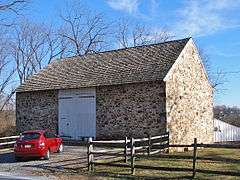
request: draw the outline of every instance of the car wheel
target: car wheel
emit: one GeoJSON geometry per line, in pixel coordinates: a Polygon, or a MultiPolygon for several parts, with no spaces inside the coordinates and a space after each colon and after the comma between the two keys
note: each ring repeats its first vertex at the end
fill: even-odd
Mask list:
{"type": "Polygon", "coordinates": [[[63,144],[61,143],[59,147],[57,152],[59,153],[63,152],[63,144]]]}
{"type": "Polygon", "coordinates": [[[49,160],[50,158],[50,150],[48,149],[44,157],[45,160],[49,160]]]}
{"type": "Polygon", "coordinates": [[[19,162],[22,161],[22,157],[15,156],[15,161],[19,162]]]}

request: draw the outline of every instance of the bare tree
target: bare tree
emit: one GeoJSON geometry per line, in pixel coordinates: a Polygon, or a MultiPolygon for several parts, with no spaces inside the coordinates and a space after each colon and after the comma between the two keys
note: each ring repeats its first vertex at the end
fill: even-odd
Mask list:
{"type": "Polygon", "coordinates": [[[23,11],[27,4],[28,4],[29,0],[3,0],[1,1],[0,2],[0,25],[6,26],[10,26],[14,24],[13,21],[15,15],[18,16],[19,16],[21,11],[23,11]]]}
{"type": "Polygon", "coordinates": [[[59,36],[58,32],[56,32],[51,28],[46,32],[45,37],[46,35],[46,44],[48,48],[47,47],[48,56],[46,60],[47,64],[51,63],[52,61],[53,60],[57,58],[61,58],[60,59],[64,57],[66,49],[67,49],[67,42],[59,36]]]}
{"type": "Polygon", "coordinates": [[[81,56],[86,54],[91,53],[97,52],[103,50],[106,44],[106,36],[109,35],[108,26],[105,22],[103,18],[102,14],[93,13],[84,9],[79,5],[76,8],[72,5],[65,10],[65,13],[62,13],[60,16],[63,21],[63,27],[60,31],[59,34],[62,39],[62,42],[65,42],[66,46],[65,53],[66,56],[72,55],[76,55],[81,56]]]}
{"type": "Polygon", "coordinates": [[[4,0],[6,1],[1,1],[0,4],[0,11],[8,11],[8,10],[12,11],[16,13],[18,13],[17,10],[19,9],[19,5],[23,5],[21,4],[28,2],[25,0],[4,0]]]}
{"type": "Polygon", "coordinates": [[[9,41],[10,38],[9,33],[10,29],[9,28],[15,23],[13,23],[16,17],[20,15],[20,13],[24,8],[28,2],[28,0],[4,0],[0,1],[0,24],[1,28],[0,37],[0,111],[1,111],[9,107],[12,107],[11,99],[14,93],[13,83],[13,79],[16,68],[13,65],[12,61],[10,57],[9,50],[10,46],[9,41]]]}
{"type": "Polygon", "coordinates": [[[206,52],[203,48],[198,47],[199,54],[203,63],[205,69],[208,76],[208,78],[212,86],[215,91],[216,92],[220,92],[224,89],[220,88],[226,83],[226,75],[229,73],[222,71],[224,70],[218,69],[215,73],[212,68],[210,59],[206,52]]]}
{"type": "Polygon", "coordinates": [[[12,82],[12,78],[14,74],[15,70],[12,66],[11,59],[9,59],[9,43],[8,39],[7,30],[1,29],[2,30],[0,34],[0,111],[2,111],[4,107],[8,104],[10,98],[12,97],[13,93],[12,89],[9,88],[9,86],[12,82]]]}
{"type": "Polygon", "coordinates": [[[15,32],[10,44],[11,48],[11,55],[15,63],[16,70],[18,77],[20,85],[31,75],[38,72],[40,70],[52,61],[52,59],[56,58],[61,55],[64,48],[60,47],[61,45],[60,39],[56,35],[54,31],[50,28],[44,24],[36,24],[29,21],[23,21],[20,25],[14,28],[15,32]]]}
{"type": "Polygon", "coordinates": [[[39,65],[39,61],[41,54],[36,53],[39,49],[44,43],[44,40],[37,26],[33,27],[32,27],[27,23],[23,22],[19,27],[15,27],[15,33],[13,39],[12,37],[11,46],[11,53],[13,60],[14,58],[17,74],[21,85],[27,78],[30,75],[37,71],[37,66],[39,65]]]}
{"type": "Polygon", "coordinates": [[[152,28],[147,28],[145,25],[141,24],[136,24],[133,26],[131,26],[129,25],[134,23],[129,23],[129,21],[123,19],[122,21],[121,19],[117,25],[118,28],[115,35],[116,40],[120,47],[126,48],[127,47],[131,47],[156,43],[164,42],[173,38],[173,36],[167,31],[163,29],[153,30],[150,29],[152,28]]]}
{"type": "MultiPolygon", "coordinates": [[[[1,78],[0,87],[1,92],[0,97],[1,97],[0,102],[0,111],[10,102],[13,95],[14,95],[16,84],[21,84],[26,81],[28,77],[36,73],[50,63],[53,59],[61,57],[65,49],[65,45],[62,40],[58,35],[51,27],[44,24],[38,24],[25,20],[17,25],[11,27],[12,31],[10,37],[5,38],[7,43],[0,45],[0,74],[1,78]],[[15,86],[10,87],[13,81],[15,86]],[[6,52],[2,51],[5,50],[6,52]]],[[[1,42],[4,43],[3,39],[1,42]]]]}

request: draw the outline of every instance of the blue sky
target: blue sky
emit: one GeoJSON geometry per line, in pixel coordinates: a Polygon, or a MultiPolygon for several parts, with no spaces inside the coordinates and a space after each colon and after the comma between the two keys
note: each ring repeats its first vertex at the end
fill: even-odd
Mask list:
{"type": "MultiPolygon", "coordinates": [[[[225,72],[231,72],[240,71],[240,0],[157,0],[78,0],[84,5],[85,5],[92,10],[103,13],[106,18],[110,21],[114,21],[122,18],[126,18],[133,22],[140,22],[145,24],[154,31],[160,30],[163,28],[168,30],[176,39],[191,36],[193,37],[197,45],[203,49],[209,57],[212,70],[215,73],[220,71],[225,72]]],[[[32,20],[58,25],[59,20],[58,17],[60,10],[64,8],[67,2],[70,3],[79,2],[75,0],[40,0],[33,0],[29,8],[28,15],[32,20]]],[[[239,94],[240,84],[240,73],[228,73],[225,77],[225,84],[220,87],[221,91],[215,96],[215,104],[235,105],[240,106],[240,98],[239,94]]]]}

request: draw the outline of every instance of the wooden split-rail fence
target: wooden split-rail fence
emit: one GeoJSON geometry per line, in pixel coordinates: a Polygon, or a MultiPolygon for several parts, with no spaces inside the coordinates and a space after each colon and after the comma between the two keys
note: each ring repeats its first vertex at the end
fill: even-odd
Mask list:
{"type": "Polygon", "coordinates": [[[92,171],[94,170],[94,166],[97,165],[107,165],[111,166],[130,167],[133,175],[135,172],[135,159],[136,155],[141,155],[146,156],[152,155],[164,150],[168,151],[169,143],[169,135],[170,134],[166,133],[158,136],[152,136],[154,137],[148,136],[147,138],[143,138],[137,139],[124,137],[126,138],[123,140],[98,141],[91,140],[93,139],[89,137],[88,144],[88,169],[92,171]],[[94,160],[94,155],[112,156],[117,157],[122,157],[124,158],[124,162],[127,163],[129,158],[130,162],[130,166],[127,164],[116,164],[100,162],[94,160]],[[98,147],[111,148],[115,148],[112,150],[104,150],[106,149],[96,151],[95,149],[94,151],[94,146],[98,147]]]}
{"type": "Polygon", "coordinates": [[[135,165],[135,157],[144,157],[149,156],[162,158],[165,156],[161,152],[169,152],[169,148],[189,148],[193,149],[192,154],[192,168],[170,168],[173,169],[183,171],[188,171],[192,172],[192,176],[194,179],[196,172],[197,150],[199,148],[223,148],[240,149],[240,144],[197,144],[197,138],[194,138],[193,143],[188,145],[180,144],[169,144],[169,133],[168,133],[157,136],[139,139],[129,138],[127,137],[123,140],[96,141],[89,137],[88,144],[88,171],[94,171],[96,165],[100,165],[130,168],[132,174],[135,174],[135,169],[142,169],[163,170],[167,170],[169,167],[155,167],[143,165],[135,165]],[[116,163],[112,161],[110,162],[99,162],[107,157],[122,157],[125,163],[116,163]],[[102,147],[102,150],[95,150],[94,146],[95,147],[102,147]],[[103,156],[103,159],[95,158],[98,154],[98,156],[103,156]]]}
{"type": "Polygon", "coordinates": [[[13,147],[16,142],[16,139],[20,136],[10,136],[8,137],[0,137],[0,150],[3,150],[8,149],[13,147]]]}

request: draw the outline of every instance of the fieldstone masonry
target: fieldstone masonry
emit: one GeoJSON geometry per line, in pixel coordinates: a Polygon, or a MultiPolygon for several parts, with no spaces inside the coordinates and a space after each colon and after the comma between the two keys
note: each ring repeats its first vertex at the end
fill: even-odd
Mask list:
{"type": "Polygon", "coordinates": [[[166,81],[166,98],[167,120],[167,128],[170,134],[170,143],[175,144],[189,144],[193,143],[193,139],[196,137],[199,143],[213,143],[213,92],[203,68],[198,56],[197,51],[193,43],[189,43],[183,51],[181,58],[180,63],[175,67],[171,77],[166,81]]]}
{"type": "Polygon", "coordinates": [[[16,121],[17,131],[20,132],[27,130],[40,129],[49,129],[55,131],[57,134],[58,128],[58,91],[54,91],[50,90],[52,91],[42,91],[26,92],[16,93],[16,121]]]}
{"type": "Polygon", "coordinates": [[[166,124],[165,101],[165,86],[163,82],[156,81],[158,82],[148,82],[142,83],[121,85],[115,86],[106,86],[98,87],[96,92],[97,98],[97,138],[102,139],[113,139],[123,139],[125,136],[130,137],[147,137],[148,134],[154,135],[158,135],[166,131],[166,124]]]}
{"type": "MultiPolygon", "coordinates": [[[[96,102],[97,106],[96,113],[96,131],[98,139],[120,139],[126,136],[131,137],[141,137],[149,135],[147,134],[158,135],[166,131],[165,95],[165,87],[163,82],[156,81],[158,82],[150,82],[112,86],[102,86],[96,88],[96,102]]],[[[54,91],[38,91],[17,93],[17,128],[18,132],[34,129],[49,129],[54,130],[57,134],[58,128],[58,90],[54,91]]]]}

